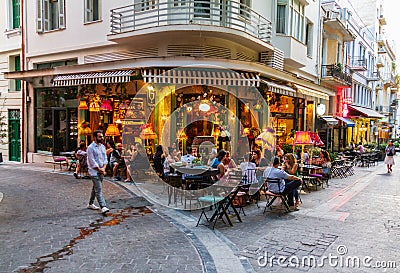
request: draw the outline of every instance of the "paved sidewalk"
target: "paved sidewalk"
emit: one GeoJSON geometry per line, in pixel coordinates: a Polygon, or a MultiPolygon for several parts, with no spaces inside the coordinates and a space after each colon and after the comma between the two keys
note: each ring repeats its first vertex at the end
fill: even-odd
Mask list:
{"type": "MultiPolygon", "coordinates": [[[[286,267],[269,267],[260,265],[259,261],[265,261],[264,257],[279,256],[289,257],[295,255],[302,257],[309,255],[317,257],[332,254],[338,254],[336,248],[344,245],[351,255],[372,255],[369,243],[376,243],[381,246],[376,248],[374,259],[392,258],[400,260],[399,254],[385,255],[385,235],[379,238],[367,231],[371,226],[370,217],[377,217],[379,224],[385,221],[379,213],[364,214],[367,210],[371,212],[370,201],[358,205],[357,200],[366,198],[370,200],[377,197],[376,193],[372,190],[378,181],[384,181],[395,187],[388,187],[394,190],[393,196],[381,195],[388,189],[382,189],[379,195],[383,198],[397,202],[400,200],[395,193],[400,190],[400,185],[392,185],[397,179],[396,174],[400,174],[399,165],[394,166],[394,174],[386,174],[386,167],[381,161],[378,166],[364,167],[356,167],[354,175],[343,179],[337,178],[329,180],[329,187],[324,189],[302,195],[302,204],[299,211],[283,215],[279,210],[262,214],[266,202],[261,202],[259,210],[255,205],[245,208],[246,216],[242,216],[243,224],[235,221],[233,228],[219,221],[214,231],[204,226],[195,227],[200,211],[187,212],[175,210],[156,205],[157,213],[171,217],[173,223],[197,236],[204,245],[214,261],[217,272],[291,272],[303,271],[330,272],[334,269],[328,266],[321,268],[314,268],[309,265],[298,263],[294,269],[286,267]],[[359,230],[366,230],[360,236],[359,230]],[[357,217],[363,217],[362,221],[358,221],[357,217]],[[353,238],[360,238],[356,243],[353,238]]],[[[138,195],[142,195],[141,191],[133,184],[121,183],[138,195]]],[[[398,212],[388,206],[387,215],[397,215],[390,219],[397,218],[398,212]]],[[[380,208],[383,213],[385,204],[378,202],[374,209],[380,208]]],[[[384,232],[383,224],[374,227],[378,231],[384,232]]],[[[346,272],[349,270],[335,268],[339,272],[346,272]]]]}
{"type": "MultiPolygon", "coordinates": [[[[0,241],[4,240],[6,248],[0,249],[0,261],[7,261],[6,266],[0,262],[0,272],[9,272],[17,266],[27,267],[39,257],[43,257],[73,243],[73,254],[64,256],[65,260],[50,263],[46,272],[151,272],[294,272],[302,271],[321,272],[377,272],[374,268],[346,268],[328,265],[320,268],[302,262],[301,257],[315,257],[319,259],[325,255],[338,255],[339,248],[347,251],[340,256],[372,256],[375,260],[400,260],[397,250],[400,246],[400,242],[393,241],[393,236],[400,236],[400,212],[396,209],[400,204],[398,176],[400,176],[400,165],[395,165],[393,174],[387,174],[385,165],[381,161],[378,166],[367,168],[356,167],[356,175],[341,179],[336,178],[329,181],[330,187],[302,195],[302,204],[299,211],[282,215],[279,206],[263,215],[265,202],[261,202],[259,209],[255,205],[245,207],[246,216],[242,216],[243,223],[233,221],[233,228],[218,221],[215,231],[203,225],[196,227],[199,211],[180,211],[157,205],[142,207],[147,204],[141,197],[143,194],[134,183],[114,182],[105,183],[106,198],[111,205],[113,215],[105,218],[84,209],[90,185],[89,180],[75,180],[69,172],[54,172],[46,166],[24,164],[20,166],[0,166],[8,173],[0,179],[0,190],[6,194],[0,206],[0,216],[9,216],[5,222],[0,223],[0,241]],[[44,177],[43,186],[51,184],[59,199],[65,196],[73,199],[66,202],[66,208],[56,209],[56,218],[52,218],[46,209],[53,206],[52,202],[60,203],[44,193],[37,193],[31,201],[43,198],[48,201],[34,212],[45,217],[20,214],[17,219],[23,226],[15,225],[7,212],[7,192],[3,188],[4,183],[11,185],[20,180],[23,186],[29,183],[13,177],[15,170],[23,167],[37,184],[38,177],[44,177]],[[283,257],[286,262],[292,255],[301,259],[293,268],[268,263],[271,256],[283,257]],[[8,259],[7,253],[22,246],[17,254],[8,259]],[[90,233],[80,240],[78,230],[90,233]],[[132,201],[140,207],[132,210],[132,201]],[[61,178],[54,181],[54,175],[61,178]],[[46,239],[50,234],[52,239],[46,239]]],[[[10,194],[18,195],[16,190],[10,194]]]]}

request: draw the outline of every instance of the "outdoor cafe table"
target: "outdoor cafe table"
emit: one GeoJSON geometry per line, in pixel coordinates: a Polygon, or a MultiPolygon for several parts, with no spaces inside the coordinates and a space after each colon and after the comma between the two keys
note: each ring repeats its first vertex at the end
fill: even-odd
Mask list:
{"type": "Polygon", "coordinates": [[[171,164],[172,167],[178,172],[186,175],[185,179],[186,183],[186,187],[187,189],[187,184],[194,183],[210,183],[212,182],[211,177],[216,176],[219,172],[220,171],[216,168],[212,168],[208,166],[201,165],[199,166],[193,165],[189,165],[183,166],[175,164],[171,164]]]}

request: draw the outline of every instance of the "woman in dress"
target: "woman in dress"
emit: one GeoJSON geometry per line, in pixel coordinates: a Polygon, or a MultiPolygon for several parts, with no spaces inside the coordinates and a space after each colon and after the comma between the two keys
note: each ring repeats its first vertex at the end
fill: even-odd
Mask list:
{"type": "Polygon", "coordinates": [[[395,147],[393,146],[393,142],[394,141],[390,140],[386,148],[385,149],[386,156],[385,157],[384,162],[387,166],[388,173],[391,173],[392,171],[392,166],[395,165],[394,159],[395,151],[395,147]]]}
{"type": "Polygon", "coordinates": [[[165,156],[162,145],[158,145],[156,148],[156,150],[154,156],[153,155],[154,168],[158,176],[162,178],[164,173],[164,168],[163,164],[165,159],[165,156]]]}

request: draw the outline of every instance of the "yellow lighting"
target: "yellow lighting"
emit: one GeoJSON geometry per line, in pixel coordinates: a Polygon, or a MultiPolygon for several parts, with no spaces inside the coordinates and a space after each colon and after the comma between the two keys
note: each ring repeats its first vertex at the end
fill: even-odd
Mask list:
{"type": "Polygon", "coordinates": [[[105,136],[119,136],[120,134],[119,130],[115,124],[109,124],[106,131],[105,136]]]}
{"type": "Polygon", "coordinates": [[[88,106],[86,102],[86,100],[82,99],[81,98],[80,103],[78,107],[79,110],[85,110],[89,109],[88,106]]]}

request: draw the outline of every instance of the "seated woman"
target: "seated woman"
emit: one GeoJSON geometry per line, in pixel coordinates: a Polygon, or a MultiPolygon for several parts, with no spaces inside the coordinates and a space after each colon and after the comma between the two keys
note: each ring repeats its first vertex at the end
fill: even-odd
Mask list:
{"type": "Polygon", "coordinates": [[[246,154],[245,154],[243,158],[245,160],[240,164],[240,168],[242,171],[242,183],[245,184],[253,184],[257,183],[256,170],[256,164],[250,161],[252,157],[252,154],[250,153],[246,154]]]}
{"type": "Polygon", "coordinates": [[[171,147],[168,147],[168,151],[163,165],[164,169],[164,177],[167,177],[169,173],[174,173],[174,169],[171,167],[171,163],[172,164],[179,161],[178,154],[177,150],[171,147]]]}
{"type": "Polygon", "coordinates": [[[217,168],[219,171],[217,176],[219,179],[224,176],[225,172],[225,168],[223,163],[222,163],[226,155],[226,151],[222,149],[218,152],[218,153],[217,157],[211,162],[210,166],[213,168],[217,168]]]}
{"type": "Polygon", "coordinates": [[[327,176],[331,167],[331,160],[329,154],[326,150],[321,150],[320,155],[320,157],[313,160],[313,164],[323,167],[321,168],[323,169],[318,172],[327,176]]]}
{"type": "MultiPolygon", "coordinates": [[[[130,176],[139,174],[138,170],[146,170],[150,168],[150,163],[147,157],[147,156],[146,152],[144,148],[140,143],[136,143],[135,148],[136,146],[136,149],[132,155],[129,166],[130,176]]],[[[127,177],[129,178],[124,181],[126,182],[131,181],[131,177],[127,177]]]]}
{"type": "Polygon", "coordinates": [[[156,172],[159,177],[163,177],[164,169],[163,165],[165,160],[165,156],[162,145],[158,145],[156,148],[156,151],[153,157],[154,167],[154,168],[156,172]]]}
{"type": "MultiPolygon", "coordinates": [[[[297,176],[298,175],[297,170],[298,169],[298,165],[296,162],[296,160],[293,154],[289,153],[284,155],[284,161],[282,165],[282,171],[284,171],[291,175],[297,176]]],[[[296,188],[294,191],[295,207],[298,207],[299,205],[299,192],[296,188]]]]}
{"type": "Polygon", "coordinates": [[[251,162],[255,163],[257,168],[260,169],[264,169],[268,166],[268,162],[267,161],[261,154],[261,150],[257,149],[252,151],[252,157],[251,162]]]}

